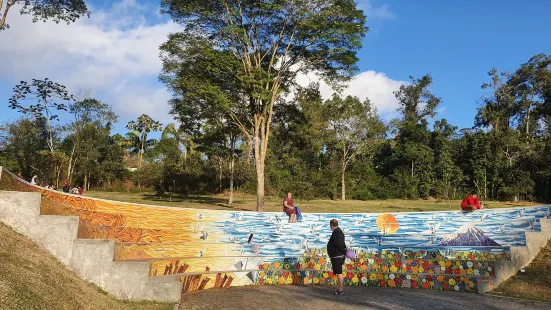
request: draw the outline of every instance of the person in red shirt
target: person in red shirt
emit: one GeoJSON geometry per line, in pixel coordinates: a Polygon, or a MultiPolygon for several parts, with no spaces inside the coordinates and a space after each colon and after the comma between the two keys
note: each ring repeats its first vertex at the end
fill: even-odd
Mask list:
{"type": "Polygon", "coordinates": [[[465,211],[472,211],[477,210],[483,208],[479,200],[477,193],[473,191],[470,196],[465,197],[461,204],[461,209],[465,211]]]}
{"type": "Polygon", "coordinates": [[[297,213],[294,207],[294,203],[292,199],[292,195],[291,192],[288,192],[286,197],[284,198],[283,203],[283,212],[285,212],[289,217],[289,223],[296,223],[297,213]]]}

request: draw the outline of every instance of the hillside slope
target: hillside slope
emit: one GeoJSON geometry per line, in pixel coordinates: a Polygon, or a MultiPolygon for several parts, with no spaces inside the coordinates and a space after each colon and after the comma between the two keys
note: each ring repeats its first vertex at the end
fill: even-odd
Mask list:
{"type": "Polygon", "coordinates": [[[23,309],[65,309],[69,310],[82,309],[109,309],[166,310],[173,309],[173,304],[168,304],[148,302],[131,302],[118,300],[108,295],[98,287],[81,279],[64,266],[49,253],[41,248],[26,237],[16,232],[4,224],[0,222],[0,310],[23,309]]]}

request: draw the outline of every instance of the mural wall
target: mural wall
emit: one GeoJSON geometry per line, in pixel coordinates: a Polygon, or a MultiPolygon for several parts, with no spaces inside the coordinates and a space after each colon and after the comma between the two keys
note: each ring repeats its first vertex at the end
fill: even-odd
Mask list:
{"type": "Polygon", "coordinates": [[[478,280],[495,277],[494,263],[511,259],[510,246],[526,245],[524,231],[540,231],[539,219],[549,217],[550,207],[484,210],[471,213],[454,212],[375,214],[304,214],[302,223],[288,223],[284,213],[267,213],[188,209],[132,204],[70,195],[33,186],[4,170],[0,182],[0,190],[35,191],[43,194],[41,214],[58,215],[74,215],[80,217],[78,237],[90,239],[111,239],[116,241],[114,259],[122,261],[150,261],[150,277],[161,277],[183,281],[185,291],[253,284],[329,284],[335,281],[325,249],[331,233],[328,222],[335,217],[345,233],[346,244],[358,254],[355,259],[346,261],[344,267],[347,285],[401,287],[464,291],[476,291],[478,280]]]}

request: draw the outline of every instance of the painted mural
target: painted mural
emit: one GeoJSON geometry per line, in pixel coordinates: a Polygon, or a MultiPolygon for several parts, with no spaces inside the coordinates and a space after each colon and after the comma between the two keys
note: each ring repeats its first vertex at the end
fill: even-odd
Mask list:
{"type": "Polygon", "coordinates": [[[302,223],[288,223],[284,213],[264,213],[160,207],[102,200],[66,194],[33,186],[4,170],[0,183],[0,189],[38,192],[42,194],[41,214],[80,216],[78,238],[116,240],[114,259],[122,261],[150,261],[150,276],[178,280],[184,282],[184,291],[190,291],[239,285],[282,284],[327,284],[335,281],[325,249],[331,232],[328,222],[335,217],[344,231],[347,245],[357,253],[357,258],[345,262],[346,285],[418,288],[463,291],[476,291],[478,280],[495,277],[495,263],[511,259],[510,247],[526,245],[525,231],[540,231],[539,218],[549,218],[550,206],[509,209],[495,209],[466,213],[458,211],[380,214],[304,214],[302,223]]]}

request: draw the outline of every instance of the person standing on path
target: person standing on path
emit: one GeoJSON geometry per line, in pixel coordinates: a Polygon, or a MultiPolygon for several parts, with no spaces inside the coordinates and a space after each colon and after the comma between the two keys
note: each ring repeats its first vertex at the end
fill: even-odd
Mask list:
{"type": "Polygon", "coordinates": [[[338,289],[332,293],[335,295],[342,295],[344,292],[344,277],[342,271],[342,267],[345,261],[346,248],[345,241],[345,237],[343,231],[339,228],[337,219],[332,219],[330,222],[330,227],[332,230],[332,234],[327,244],[327,251],[329,258],[330,256],[333,272],[333,274],[337,275],[338,283],[338,289]]]}

